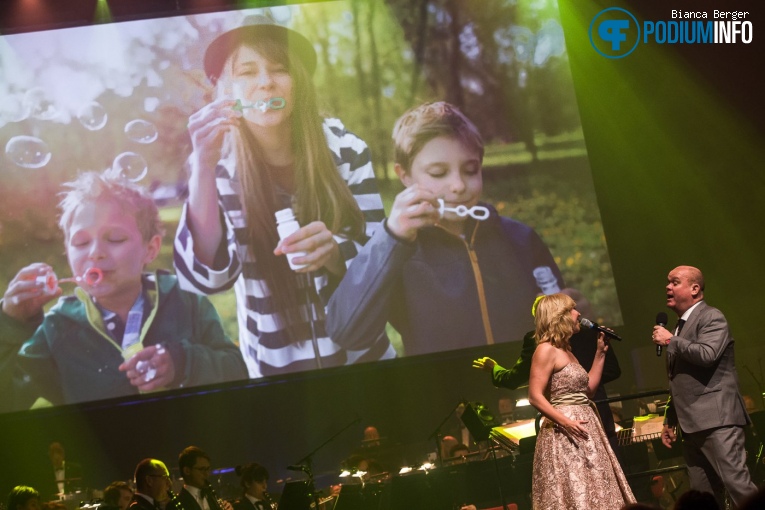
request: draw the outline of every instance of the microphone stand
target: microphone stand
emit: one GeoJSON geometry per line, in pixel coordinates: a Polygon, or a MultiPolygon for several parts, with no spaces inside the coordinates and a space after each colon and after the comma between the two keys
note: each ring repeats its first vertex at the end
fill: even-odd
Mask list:
{"type": "Polygon", "coordinates": [[[309,273],[305,273],[306,285],[305,289],[306,299],[306,304],[308,308],[309,319],[312,336],[311,337],[314,353],[316,360],[317,368],[320,369],[322,368],[321,356],[315,324],[315,308],[311,293],[312,287],[313,289],[311,274],[309,273]]]}
{"type": "Polygon", "coordinates": [[[760,358],[758,361],[759,366],[760,378],[757,378],[751,369],[746,365],[744,365],[745,370],[748,372],[757,385],[760,397],[765,405],[765,393],[763,390],[763,381],[762,376],[763,372],[762,365],[762,361],[760,358]]]}
{"type": "MultiPolygon", "coordinates": [[[[765,404],[765,393],[763,390],[763,378],[762,359],[760,358],[758,362],[760,378],[756,377],[752,370],[745,364],[744,367],[750,375],[757,385],[760,397],[765,404]]],[[[757,450],[754,472],[752,474],[752,478],[759,476],[759,472],[761,469],[763,455],[765,452],[765,438],[761,437],[759,447],[757,450]]],[[[759,435],[763,432],[755,427],[755,432],[759,435]]]]}
{"type": "Polygon", "coordinates": [[[358,423],[362,420],[360,418],[356,418],[350,422],[335,433],[313,450],[302,458],[296,463],[296,466],[301,466],[308,479],[308,487],[311,499],[313,499],[316,509],[319,509],[319,500],[318,495],[315,489],[312,465],[313,465],[313,456],[320,450],[353,425],[358,423]]]}
{"type": "Polygon", "coordinates": [[[502,485],[502,479],[496,455],[496,451],[495,442],[492,438],[489,441],[489,447],[492,455],[493,461],[494,466],[497,479],[497,486],[502,506],[502,510],[507,510],[508,507],[506,502],[504,493],[502,485]]]}
{"type": "Polygon", "coordinates": [[[439,467],[443,467],[443,460],[441,450],[441,441],[443,437],[441,433],[441,429],[446,422],[450,419],[459,406],[465,404],[466,401],[463,399],[453,408],[449,412],[440,423],[432,433],[428,436],[428,440],[435,439],[436,445],[437,464],[439,467]]]}

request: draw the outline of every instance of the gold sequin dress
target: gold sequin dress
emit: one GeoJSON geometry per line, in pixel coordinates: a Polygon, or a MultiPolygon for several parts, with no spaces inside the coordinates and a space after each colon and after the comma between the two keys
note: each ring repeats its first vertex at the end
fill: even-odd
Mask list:
{"type": "Polygon", "coordinates": [[[553,427],[551,421],[543,420],[537,439],[533,467],[532,489],[533,509],[538,510],[619,510],[624,504],[636,501],[621,468],[611,448],[599,418],[594,409],[588,402],[585,395],[589,378],[583,367],[577,363],[571,363],[552,375],[550,387],[550,401],[561,413],[574,420],[586,420],[584,427],[590,437],[586,440],[578,440],[576,445],[561,431],[553,427]]]}

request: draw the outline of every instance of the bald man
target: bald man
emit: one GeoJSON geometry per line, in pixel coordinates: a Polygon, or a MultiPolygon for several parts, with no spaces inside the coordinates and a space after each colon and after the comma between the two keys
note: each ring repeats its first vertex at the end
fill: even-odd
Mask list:
{"type": "Polygon", "coordinates": [[[381,440],[379,432],[377,428],[373,426],[369,426],[364,429],[363,436],[362,447],[368,448],[380,446],[380,440],[381,440]]]}
{"type": "Polygon", "coordinates": [[[666,305],[678,315],[678,324],[671,331],[659,325],[654,327],[652,339],[654,343],[666,349],[670,394],[670,400],[662,433],[662,443],[671,449],[678,427],[682,434],[684,455],[688,470],[692,489],[714,493],[722,508],[725,488],[737,507],[757,490],[746,466],[745,439],[744,428],[750,421],[738,388],[738,379],[734,361],[734,340],[730,333],[725,317],[719,310],[706,304],[704,300],[704,279],[700,270],[690,266],[679,266],[668,274],[666,289],[666,305]]]}
{"type": "Polygon", "coordinates": [[[136,491],[127,510],[156,510],[169,500],[170,492],[172,485],[172,480],[165,464],[157,459],[148,458],[141,461],[137,466],[135,472],[134,479],[136,491]]]}

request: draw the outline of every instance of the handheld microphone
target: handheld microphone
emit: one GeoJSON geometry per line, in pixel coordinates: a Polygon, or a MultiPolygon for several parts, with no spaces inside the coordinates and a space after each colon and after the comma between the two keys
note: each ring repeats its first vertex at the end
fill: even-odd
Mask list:
{"type": "Polygon", "coordinates": [[[593,322],[588,319],[581,317],[579,321],[580,326],[590,329],[594,329],[605,334],[607,336],[616,340],[621,341],[622,339],[619,335],[608,329],[593,322]]]}
{"type": "MultiPolygon", "coordinates": [[[[665,327],[668,321],[668,317],[666,313],[661,312],[656,315],[656,324],[662,327],[665,327]]],[[[656,349],[656,355],[660,357],[662,353],[662,346],[657,344],[656,349]]]]}

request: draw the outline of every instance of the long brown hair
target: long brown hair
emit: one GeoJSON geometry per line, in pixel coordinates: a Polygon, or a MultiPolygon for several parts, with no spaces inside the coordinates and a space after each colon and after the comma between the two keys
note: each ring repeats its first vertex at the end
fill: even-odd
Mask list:
{"type": "MultiPolygon", "coordinates": [[[[268,60],[287,66],[293,81],[293,107],[291,120],[294,182],[295,182],[293,205],[299,223],[304,226],[313,221],[322,221],[333,234],[341,233],[349,238],[360,239],[365,233],[364,217],[350,190],[338,172],[333,155],[328,146],[317,104],[317,96],[310,74],[300,60],[290,55],[289,48],[279,41],[265,39],[243,42],[268,60]]],[[[229,142],[236,157],[236,172],[241,183],[250,253],[257,262],[259,277],[266,280],[277,309],[285,312],[287,321],[282,326],[290,331],[293,341],[298,339],[292,325],[301,320],[301,315],[297,306],[300,302],[298,281],[294,272],[290,269],[285,257],[274,257],[273,250],[279,241],[274,214],[278,209],[275,188],[268,171],[264,155],[255,137],[248,127],[243,123],[241,128],[230,136],[229,142]]]]}
{"type": "Polygon", "coordinates": [[[569,347],[569,339],[573,335],[575,324],[571,317],[570,313],[574,308],[576,304],[570,296],[560,293],[542,297],[536,308],[535,321],[536,328],[535,333],[537,345],[548,341],[555,347],[565,349],[569,347]]]}

